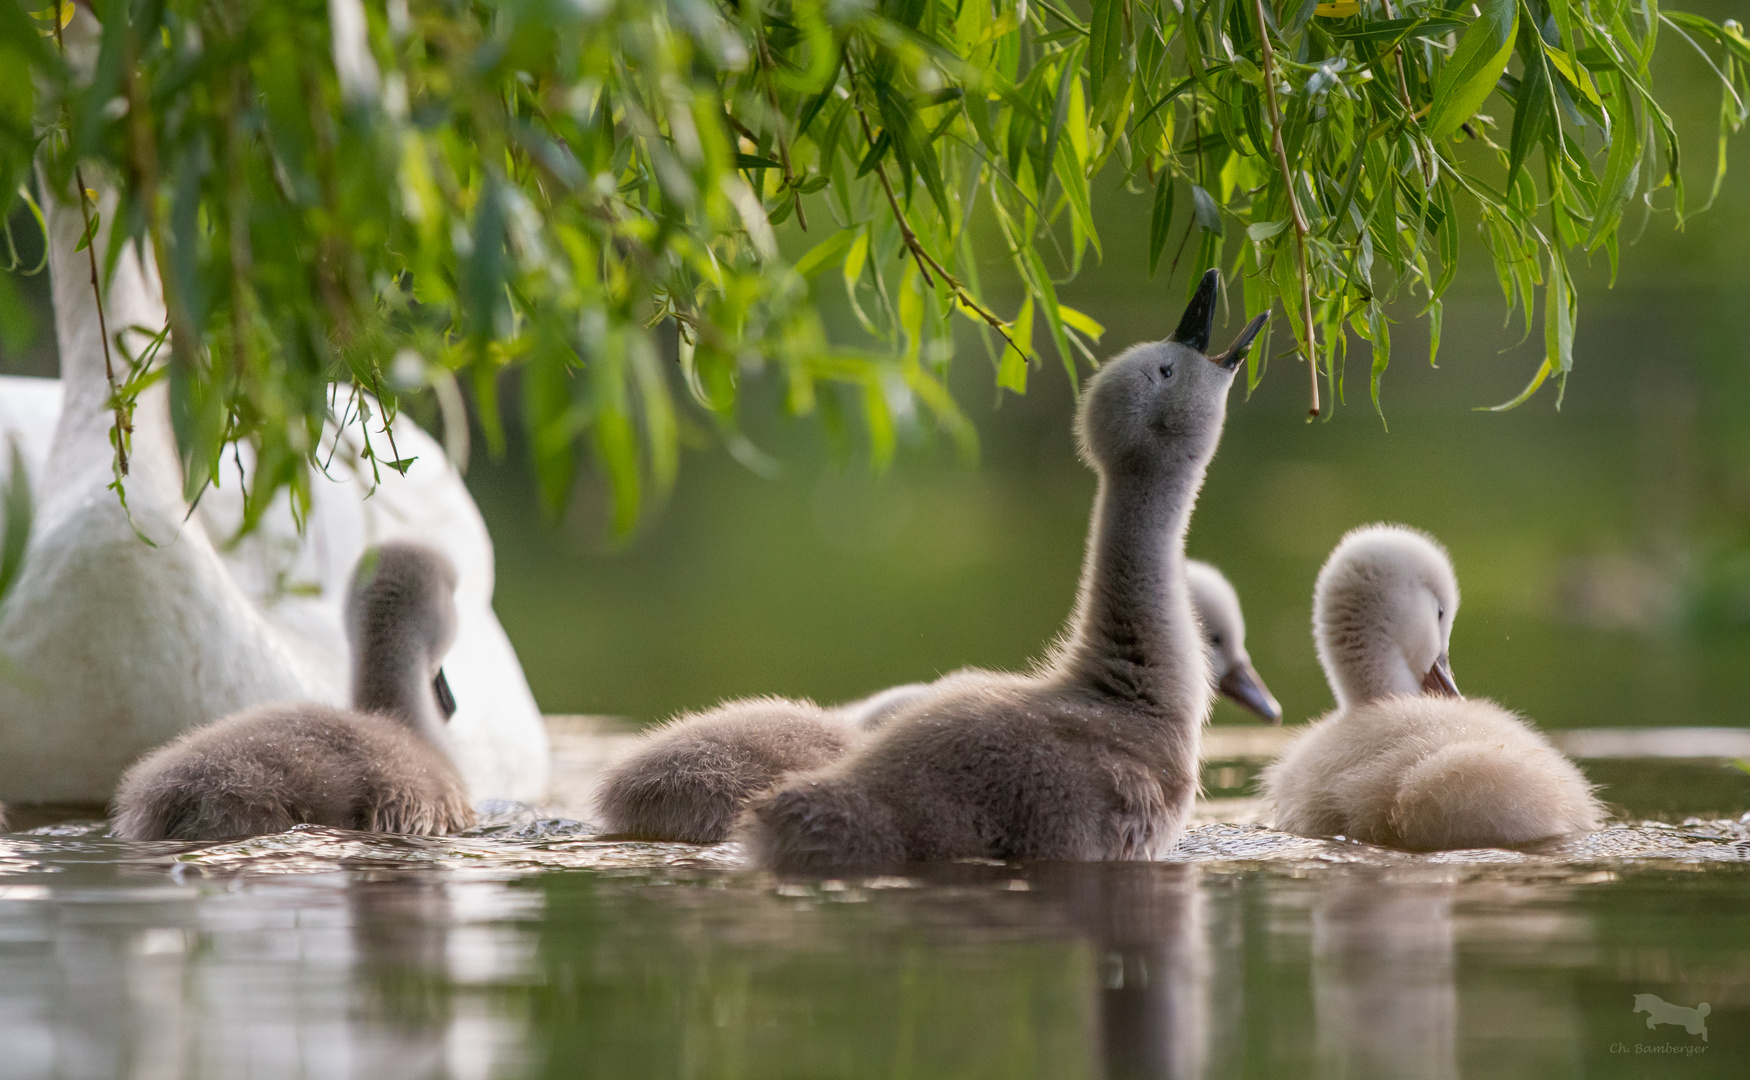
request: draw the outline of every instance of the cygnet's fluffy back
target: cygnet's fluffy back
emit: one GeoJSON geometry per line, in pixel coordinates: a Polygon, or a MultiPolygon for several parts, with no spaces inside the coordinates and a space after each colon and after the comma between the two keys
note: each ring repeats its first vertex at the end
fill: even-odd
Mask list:
{"type": "Polygon", "coordinates": [[[114,823],[117,834],[132,839],[213,839],[278,832],[300,822],[367,831],[442,833],[468,826],[474,820],[462,782],[448,754],[442,725],[453,708],[439,665],[455,634],[454,571],[442,555],[420,545],[396,542],[371,550],[360,562],[349,604],[349,634],[354,654],[354,711],[310,703],[271,705],[249,710],[186,734],[142,759],[124,775],[116,797],[114,823]]]}

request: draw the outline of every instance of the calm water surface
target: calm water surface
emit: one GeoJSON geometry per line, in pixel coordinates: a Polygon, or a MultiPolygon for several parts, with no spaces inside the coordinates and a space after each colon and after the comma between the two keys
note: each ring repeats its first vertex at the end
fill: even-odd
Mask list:
{"type": "Polygon", "coordinates": [[[1292,838],[1256,826],[1208,824],[1192,830],[1172,861],[1146,865],[951,864],[896,877],[783,881],[743,869],[737,849],[601,842],[583,825],[508,810],[471,836],[442,841],[388,839],[316,829],[225,845],[123,843],[76,823],[0,838],[0,1077],[648,1077],[1743,1076],[1750,1065],[1750,826],[1729,818],[1624,825],[1582,841],[1535,850],[1408,856],[1350,843],[1292,838]],[[1708,1002],[1704,1036],[1633,1011],[1643,993],[1687,1009],[1708,1002]]]}

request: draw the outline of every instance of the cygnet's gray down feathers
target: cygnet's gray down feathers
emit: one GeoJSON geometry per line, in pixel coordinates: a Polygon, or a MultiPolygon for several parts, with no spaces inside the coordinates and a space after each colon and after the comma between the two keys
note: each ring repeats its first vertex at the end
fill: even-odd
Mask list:
{"type": "Polygon", "coordinates": [[[766,697],[733,701],[706,712],[679,716],[646,734],[632,755],[608,771],[596,798],[605,831],[650,840],[716,843],[727,839],[747,800],[789,773],[816,768],[836,760],[859,734],[835,714],[810,702],[766,697]]]}
{"type": "Polygon", "coordinates": [[[361,559],[348,604],[348,629],[354,657],[353,710],[340,710],[310,702],[257,707],[184,735],[148,755],[125,773],[115,798],[114,831],[129,839],[216,839],[277,832],[301,823],[368,831],[439,834],[470,826],[474,819],[462,781],[447,751],[444,724],[452,707],[439,665],[455,636],[455,572],[443,556],[421,545],[394,542],[371,550],[361,559]]]}
{"type": "Polygon", "coordinates": [[[962,674],[949,678],[887,721],[877,734],[832,765],[793,777],[752,800],[743,835],[755,864],[783,871],[819,872],[965,857],[1071,860],[1136,859],[1158,856],[1179,839],[1197,787],[1198,737],[1211,701],[1209,666],[1185,581],[1183,542],[1196,495],[1219,440],[1233,369],[1263,320],[1254,320],[1228,355],[1205,356],[1218,278],[1212,271],[1203,282],[1173,339],[1135,347],[1102,367],[1084,394],[1078,428],[1085,457],[1100,476],[1078,602],[1063,639],[1037,674],[962,674]]]}

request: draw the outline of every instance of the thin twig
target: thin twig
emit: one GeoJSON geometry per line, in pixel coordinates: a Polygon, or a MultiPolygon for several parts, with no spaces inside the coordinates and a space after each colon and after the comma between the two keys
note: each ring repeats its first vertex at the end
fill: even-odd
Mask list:
{"type": "Polygon", "coordinates": [[[1308,364],[1311,399],[1309,415],[1315,418],[1320,415],[1316,337],[1306,252],[1306,239],[1309,230],[1296,193],[1292,170],[1287,157],[1282,137],[1282,121],[1277,100],[1275,84],[1275,56],[1269,37],[1262,0],[1253,0],[1262,45],[1263,67],[1267,102],[1272,126],[1272,148],[1284,182],[1294,228],[1303,317],[1306,336],[1305,350],[1308,364]]]}

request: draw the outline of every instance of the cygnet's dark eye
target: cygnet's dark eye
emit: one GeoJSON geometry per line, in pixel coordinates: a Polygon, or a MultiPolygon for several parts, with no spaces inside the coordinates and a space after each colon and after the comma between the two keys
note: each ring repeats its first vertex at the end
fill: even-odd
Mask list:
{"type": "Polygon", "coordinates": [[[1174,372],[1174,365],[1171,363],[1162,363],[1159,367],[1159,374],[1164,379],[1171,378],[1174,372]]]}
{"type": "Polygon", "coordinates": [[[1221,634],[1217,633],[1209,635],[1209,641],[1212,646],[1219,647],[1222,645],[1222,639],[1221,634]]]}
{"type": "Polygon", "coordinates": [[[1437,605],[1437,619],[1443,620],[1445,614],[1443,605],[1437,605]]]}

